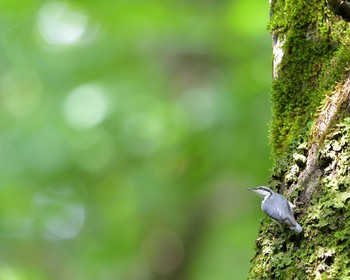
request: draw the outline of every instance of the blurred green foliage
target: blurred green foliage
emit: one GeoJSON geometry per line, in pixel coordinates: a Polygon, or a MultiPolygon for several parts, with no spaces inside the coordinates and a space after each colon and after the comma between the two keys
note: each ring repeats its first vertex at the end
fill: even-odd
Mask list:
{"type": "Polygon", "coordinates": [[[267,30],[268,2],[216,1],[211,0],[169,1],[150,0],[136,1],[81,1],[5,0],[0,3],[0,236],[1,240],[0,279],[121,279],[125,280],[162,279],[244,279],[247,275],[260,218],[259,199],[246,192],[245,188],[266,183],[270,164],[267,134],[270,115],[269,90],[271,79],[271,52],[269,35],[267,30]]]}

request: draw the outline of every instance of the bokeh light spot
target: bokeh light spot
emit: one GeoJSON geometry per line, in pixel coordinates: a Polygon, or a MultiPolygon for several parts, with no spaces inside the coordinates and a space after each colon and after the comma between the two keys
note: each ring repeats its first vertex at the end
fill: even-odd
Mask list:
{"type": "Polygon", "coordinates": [[[42,85],[41,81],[38,76],[34,71],[29,69],[16,68],[9,71],[4,74],[0,81],[0,98],[2,106],[9,112],[16,117],[23,117],[27,116],[35,110],[39,104],[41,99],[42,91],[42,85]]]}
{"type": "Polygon", "coordinates": [[[108,107],[106,94],[104,88],[95,84],[85,84],[73,90],[68,96],[65,101],[64,106],[64,117],[66,121],[71,127],[84,130],[89,129],[94,127],[104,120],[106,116],[108,107]]]}
{"type": "Polygon", "coordinates": [[[54,45],[68,45],[76,43],[80,40],[86,31],[87,26],[89,18],[86,14],[70,6],[66,3],[58,2],[47,2],[40,10],[38,16],[38,25],[39,31],[44,40],[48,43],[54,45]]]}
{"type": "Polygon", "coordinates": [[[70,187],[66,186],[53,186],[34,194],[33,201],[38,211],[39,220],[41,225],[44,237],[51,239],[73,239],[78,235],[85,221],[85,209],[81,202],[76,197],[76,195],[70,187]]]}

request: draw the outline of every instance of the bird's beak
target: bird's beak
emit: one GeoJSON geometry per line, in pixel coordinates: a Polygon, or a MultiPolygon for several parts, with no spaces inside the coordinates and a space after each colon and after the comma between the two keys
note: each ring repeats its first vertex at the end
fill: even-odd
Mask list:
{"type": "Polygon", "coordinates": [[[260,196],[259,192],[258,192],[257,188],[247,188],[247,190],[251,191],[259,195],[260,196]]]}

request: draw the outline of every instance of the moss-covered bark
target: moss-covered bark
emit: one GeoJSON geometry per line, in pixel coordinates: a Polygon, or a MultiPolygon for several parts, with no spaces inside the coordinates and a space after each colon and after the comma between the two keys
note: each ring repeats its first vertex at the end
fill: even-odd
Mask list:
{"type": "Polygon", "coordinates": [[[272,86],[273,116],[271,124],[270,136],[275,164],[269,185],[287,196],[291,201],[295,199],[298,207],[296,218],[303,228],[303,232],[299,235],[288,229],[281,229],[267,218],[263,220],[256,244],[256,254],[252,260],[250,279],[350,279],[350,126],[350,26],[340,17],[332,13],[323,1],[285,0],[274,0],[271,5],[271,18],[270,27],[273,37],[282,42],[283,57],[278,67],[277,75],[272,86]]]}
{"type": "Polygon", "coordinates": [[[318,108],[324,97],[328,95],[338,81],[342,80],[346,73],[346,69],[349,64],[350,56],[350,43],[347,23],[339,17],[332,14],[324,2],[314,0],[310,1],[298,0],[276,0],[272,3],[271,10],[272,17],[270,24],[270,28],[274,37],[278,37],[283,43],[284,56],[278,70],[278,79],[274,80],[272,87],[273,119],[271,126],[271,141],[275,158],[281,156],[285,151],[289,152],[291,144],[297,139],[302,138],[307,132],[318,108]]]}

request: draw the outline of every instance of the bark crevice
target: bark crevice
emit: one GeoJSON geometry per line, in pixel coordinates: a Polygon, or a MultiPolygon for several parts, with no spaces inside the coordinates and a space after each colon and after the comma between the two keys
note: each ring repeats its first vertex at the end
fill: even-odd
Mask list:
{"type": "Polygon", "coordinates": [[[303,206],[308,204],[314,191],[323,175],[323,171],[322,164],[318,157],[318,150],[320,146],[322,146],[324,138],[332,125],[336,122],[340,114],[344,104],[349,103],[350,85],[350,75],[348,74],[343,84],[335,89],[325,100],[324,106],[319,111],[318,116],[312,128],[310,140],[311,144],[308,152],[305,170],[301,172],[298,179],[297,186],[302,186],[303,190],[299,198],[300,202],[303,206]]]}

